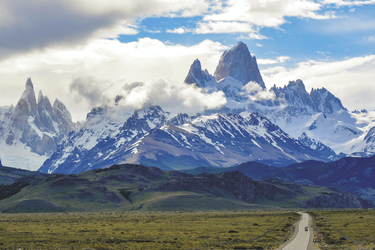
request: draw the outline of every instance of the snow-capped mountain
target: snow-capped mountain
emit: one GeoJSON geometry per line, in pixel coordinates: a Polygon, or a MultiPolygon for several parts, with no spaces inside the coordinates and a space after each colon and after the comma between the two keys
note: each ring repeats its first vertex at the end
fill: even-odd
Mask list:
{"type": "Polygon", "coordinates": [[[0,115],[1,120],[0,127],[0,139],[1,155],[4,165],[22,168],[26,168],[32,170],[36,170],[40,167],[44,160],[52,154],[61,140],[73,129],[75,125],[72,121],[70,113],[62,102],[56,99],[52,106],[49,100],[40,90],[37,102],[31,78],[27,79],[25,89],[16,106],[6,107],[1,108],[0,115]]]}
{"type": "Polygon", "coordinates": [[[217,110],[209,110],[195,116],[185,114],[171,115],[167,109],[157,106],[148,106],[136,111],[121,106],[116,100],[113,105],[93,108],[87,116],[85,123],[78,128],[72,123],[69,112],[63,104],[57,99],[52,106],[48,99],[40,92],[37,102],[31,80],[27,80],[26,89],[16,107],[1,107],[0,112],[0,130],[1,146],[0,155],[4,165],[26,168],[24,163],[27,159],[28,166],[42,166],[39,170],[46,173],[77,173],[87,170],[101,168],[120,163],[139,163],[164,169],[175,169],[211,166],[227,167],[248,161],[256,161],[277,166],[282,166],[307,160],[331,161],[337,159],[337,154],[341,152],[354,155],[375,155],[375,130],[370,128],[375,126],[375,113],[359,112],[350,113],[334,95],[324,88],[307,91],[302,80],[291,81],[283,87],[273,87],[267,90],[258,68],[255,57],[251,56],[246,45],[240,42],[233,48],[222,55],[214,75],[205,70],[198,59],[194,61],[183,84],[193,84],[209,93],[223,91],[227,99],[227,105],[217,110]]]}
{"type": "Polygon", "coordinates": [[[169,116],[169,112],[164,112],[159,106],[152,106],[138,111],[131,115],[124,113],[116,107],[94,108],[87,116],[87,120],[83,127],[70,133],[51,157],[45,161],[39,171],[46,173],[76,173],[92,169],[100,168],[125,161],[128,162],[134,162],[126,157],[133,154],[136,149],[137,142],[150,131],[165,124],[169,116]]]}
{"type": "MultiPolygon", "coordinates": [[[[217,114],[209,116],[200,116],[195,118],[180,114],[169,119],[170,114],[164,111],[158,106],[151,106],[136,112],[126,120],[122,126],[119,124],[108,127],[109,122],[107,121],[100,125],[96,124],[74,132],[62,143],[60,147],[42,166],[38,171],[52,173],[76,173],[92,169],[100,168],[123,162],[144,164],[150,166],[156,166],[164,170],[190,168],[205,166],[226,167],[252,160],[279,166],[283,166],[293,163],[311,159],[327,161],[336,155],[333,151],[320,146],[320,151],[311,148],[292,138],[266,118],[254,112],[246,117],[235,114],[217,114]]],[[[99,112],[101,117],[106,115],[99,112]]]]}
{"type": "Polygon", "coordinates": [[[195,84],[199,87],[203,88],[210,92],[221,90],[225,93],[226,97],[238,101],[243,101],[247,98],[243,95],[245,86],[252,89],[261,90],[265,90],[266,88],[259,70],[255,57],[251,56],[250,52],[245,44],[240,41],[237,45],[228,51],[224,52],[215,71],[214,76],[210,75],[207,70],[202,71],[201,62],[197,59],[194,61],[185,80],[185,83],[190,84],[195,84]]]}
{"type": "Polygon", "coordinates": [[[60,146],[56,152],[42,165],[40,172],[50,172],[75,173],[91,169],[100,168],[121,162],[138,163],[168,169],[188,168],[200,166],[216,166],[225,167],[252,160],[279,166],[311,159],[327,161],[336,159],[337,155],[329,146],[342,145],[364,133],[357,125],[357,121],[344,107],[339,99],[335,97],[326,89],[313,89],[309,94],[301,80],[293,81],[281,88],[275,86],[267,91],[254,58],[243,43],[238,43],[235,47],[222,55],[214,75],[210,75],[207,70],[203,70],[199,59],[194,61],[185,80],[185,84],[194,84],[208,92],[223,91],[227,97],[228,105],[216,111],[209,111],[204,115],[193,117],[183,114],[172,117],[160,107],[153,106],[137,111],[132,115],[118,112],[108,107],[95,108],[88,114],[86,122],[81,130],[74,131],[60,146]],[[262,98],[266,92],[267,98],[262,98]],[[118,117],[115,122],[112,117],[118,117]]]}
{"type": "MultiPolygon", "coordinates": [[[[375,154],[375,146],[366,136],[370,129],[375,126],[375,112],[369,113],[350,112],[342,105],[341,101],[325,88],[313,89],[308,93],[302,80],[291,81],[283,87],[274,86],[266,90],[254,57],[251,56],[245,44],[240,42],[229,51],[224,53],[215,72],[214,76],[210,75],[206,70],[202,72],[200,63],[194,62],[194,71],[190,71],[184,83],[194,84],[211,92],[221,90],[226,94],[228,104],[215,112],[226,113],[235,113],[245,115],[255,111],[263,115],[279,126],[292,137],[297,138],[307,136],[318,143],[322,143],[331,148],[338,154],[343,153],[349,155],[362,155],[357,152],[366,152],[366,156],[375,154]],[[248,72],[248,76],[255,75],[255,77],[244,77],[244,71],[248,72]],[[235,63],[239,61],[243,63],[235,63]]],[[[212,113],[210,110],[207,114],[212,113]]]]}
{"type": "Polygon", "coordinates": [[[238,42],[231,50],[224,52],[220,59],[219,63],[216,69],[214,74],[215,78],[219,83],[229,77],[234,79],[245,85],[250,82],[255,82],[259,84],[263,88],[261,89],[266,89],[256,61],[256,58],[251,55],[247,47],[243,42],[238,42]]]}

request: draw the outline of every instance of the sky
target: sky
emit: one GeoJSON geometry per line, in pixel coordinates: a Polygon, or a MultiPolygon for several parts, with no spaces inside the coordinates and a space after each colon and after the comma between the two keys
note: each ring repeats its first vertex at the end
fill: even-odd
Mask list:
{"type": "Polygon", "coordinates": [[[214,108],[226,103],[222,93],[206,94],[190,86],[185,86],[183,82],[193,61],[198,58],[204,68],[213,74],[222,53],[241,41],[247,45],[252,55],[256,56],[263,79],[268,89],[275,85],[281,87],[296,79],[302,79],[308,91],[312,88],[326,88],[342,101],[343,105],[350,110],[375,109],[375,4],[375,0],[193,0],[186,1],[178,0],[98,0],[94,1],[84,0],[1,0],[0,8],[0,106],[15,105],[23,92],[28,76],[32,79],[37,95],[40,90],[53,102],[56,98],[65,103],[75,121],[82,121],[93,107],[109,103],[118,94],[126,95],[126,105],[136,109],[147,103],[161,104],[184,111],[197,112],[205,108],[214,108]]]}

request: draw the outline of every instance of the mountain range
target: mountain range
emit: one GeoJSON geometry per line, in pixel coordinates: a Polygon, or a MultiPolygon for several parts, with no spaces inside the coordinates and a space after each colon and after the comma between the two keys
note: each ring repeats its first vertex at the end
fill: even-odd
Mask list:
{"type": "Polygon", "coordinates": [[[190,84],[208,93],[222,91],[227,99],[227,105],[215,110],[206,110],[202,113],[191,116],[184,114],[171,114],[166,106],[148,105],[129,114],[116,100],[114,105],[95,107],[87,115],[86,121],[81,124],[73,123],[69,112],[61,101],[56,100],[53,105],[40,91],[37,102],[31,80],[27,80],[25,90],[16,106],[4,107],[0,108],[0,155],[3,165],[36,170],[45,173],[57,173],[74,174],[93,169],[98,169],[121,163],[134,163],[157,167],[164,170],[196,168],[201,166],[214,167],[229,167],[250,161],[281,167],[310,160],[328,162],[347,156],[370,156],[374,154],[375,112],[359,111],[349,112],[337,97],[324,88],[307,91],[302,80],[291,81],[283,87],[274,86],[267,90],[256,61],[244,43],[240,42],[230,50],[224,52],[213,75],[203,69],[198,59],[194,61],[183,84],[190,84]]]}

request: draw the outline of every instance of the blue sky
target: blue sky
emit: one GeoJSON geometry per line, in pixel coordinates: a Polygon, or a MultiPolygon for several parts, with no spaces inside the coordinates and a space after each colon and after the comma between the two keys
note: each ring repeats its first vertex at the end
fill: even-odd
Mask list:
{"type": "Polygon", "coordinates": [[[325,87],[341,100],[349,110],[366,108],[375,109],[375,79],[375,0],[251,0],[192,0],[188,1],[174,0],[141,0],[137,1],[119,0],[97,0],[94,5],[88,0],[77,1],[71,0],[3,0],[0,4],[0,85],[3,90],[0,94],[0,106],[15,104],[21,95],[27,77],[32,77],[36,91],[42,90],[52,100],[57,97],[66,104],[76,120],[82,120],[87,112],[94,106],[105,104],[108,100],[134,82],[146,82],[147,89],[134,98],[134,104],[139,100],[157,100],[154,86],[165,86],[164,92],[180,88],[193,60],[199,57],[203,67],[213,73],[221,54],[241,40],[257,58],[267,89],[274,85],[283,86],[291,80],[302,79],[308,89],[325,87]],[[160,85],[160,79],[168,82],[160,85]]]}

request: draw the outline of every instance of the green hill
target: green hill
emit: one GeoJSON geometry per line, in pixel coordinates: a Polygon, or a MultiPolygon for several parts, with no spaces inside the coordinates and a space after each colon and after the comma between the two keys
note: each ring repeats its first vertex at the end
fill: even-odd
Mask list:
{"type": "MultiPolygon", "coordinates": [[[[214,174],[205,173],[193,175],[176,171],[163,171],[157,168],[131,164],[115,165],[109,168],[93,170],[73,175],[31,175],[22,177],[12,184],[3,187],[4,190],[0,190],[0,210],[7,213],[30,212],[78,212],[131,211],[135,210],[148,211],[196,211],[219,210],[270,209],[289,208],[297,206],[314,206],[318,203],[308,203],[311,199],[333,192],[326,188],[310,186],[305,186],[275,179],[260,181],[255,181],[241,172],[236,171],[214,174]]],[[[336,202],[329,205],[336,206],[336,202]]]]}

